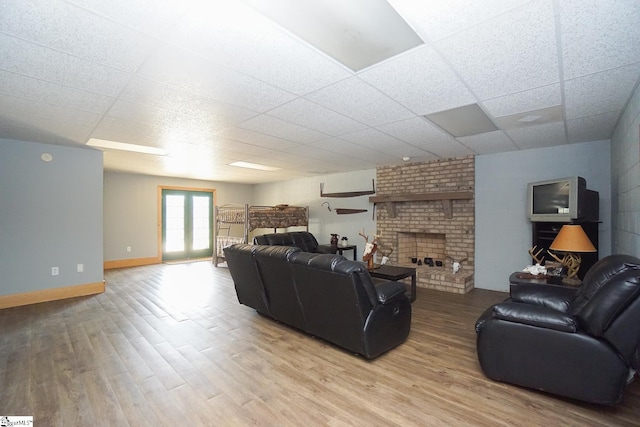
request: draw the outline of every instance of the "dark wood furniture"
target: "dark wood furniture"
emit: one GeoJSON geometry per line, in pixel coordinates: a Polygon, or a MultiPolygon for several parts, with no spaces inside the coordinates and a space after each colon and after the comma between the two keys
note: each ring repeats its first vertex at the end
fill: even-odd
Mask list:
{"type": "Polygon", "coordinates": [[[552,286],[567,287],[573,287],[562,282],[562,276],[556,276],[534,275],[524,272],[515,272],[510,275],[509,279],[510,287],[510,291],[511,293],[516,286],[523,284],[540,284],[552,286]]]}
{"type": "Polygon", "coordinates": [[[357,259],[357,245],[354,245],[340,246],[338,244],[337,249],[337,253],[341,255],[343,255],[343,251],[348,250],[352,250],[353,252],[353,260],[356,261],[357,259]]]}
{"type": "Polygon", "coordinates": [[[369,271],[371,277],[394,281],[398,281],[411,276],[411,282],[410,299],[412,303],[416,300],[416,268],[387,265],[381,265],[379,267],[369,271]]]}

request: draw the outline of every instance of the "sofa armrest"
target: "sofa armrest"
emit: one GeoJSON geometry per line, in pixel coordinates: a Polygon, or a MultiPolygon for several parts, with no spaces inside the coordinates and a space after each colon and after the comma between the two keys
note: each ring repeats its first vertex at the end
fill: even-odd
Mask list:
{"type": "Polygon", "coordinates": [[[392,281],[383,281],[385,282],[376,283],[375,286],[377,293],[377,297],[378,301],[382,304],[386,304],[390,301],[394,300],[398,295],[402,295],[406,293],[406,288],[404,284],[398,282],[392,281]]]}
{"type": "Polygon", "coordinates": [[[575,297],[577,288],[543,285],[545,284],[522,284],[513,288],[510,296],[513,302],[517,302],[522,303],[546,307],[564,313],[568,312],[571,303],[575,297]]]}
{"type": "Polygon", "coordinates": [[[543,306],[519,303],[517,302],[503,302],[492,307],[491,314],[492,318],[538,327],[566,332],[576,332],[577,325],[573,317],[565,313],[549,309],[543,306]]]}

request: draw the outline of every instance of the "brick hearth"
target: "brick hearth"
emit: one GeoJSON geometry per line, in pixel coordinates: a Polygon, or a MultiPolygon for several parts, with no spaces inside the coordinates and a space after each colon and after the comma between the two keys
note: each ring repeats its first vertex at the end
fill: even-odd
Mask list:
{"type": "MultiPolygon", "coordinates": [[[[403,201],[395,205],[395,218],[388,210],[384,203],[377,203],[376,208],[379,246],[382,252],[387,252],[391,246],[394,250],[390,256],[390,264],[417,267],[417,286],[457,293],[465,293],[473,289],[475,206],[474,198],[451,201],[451,214],[449,219],[444,204],[440,200],[418,201],[403,201]],[[442,267],[412,264],[412,256],[422,260],[426,257],[442,261],[442,267]],[[466,258],[460,271],[453,275],[452,268],[453,260],[459,261],[466,258]]],[[[467,157],[422,163],[413,163],[400,166],[377,168],[377,196],[408,194],[412,195],[451,192],[473,192],[475,187],[474,174],[474,157],[467,157]]]]}

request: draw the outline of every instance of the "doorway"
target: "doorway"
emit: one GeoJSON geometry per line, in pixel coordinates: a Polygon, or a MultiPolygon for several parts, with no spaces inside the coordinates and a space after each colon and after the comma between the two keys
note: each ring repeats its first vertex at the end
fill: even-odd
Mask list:
{"type": "Polygon", "coordinates": [[[211,257],[213,252],[212,232],[213,214],[213,191],[203,191],[172,189],[162,189],[161,201],[162,209],[162,261],[183,260],[211,257]]]}

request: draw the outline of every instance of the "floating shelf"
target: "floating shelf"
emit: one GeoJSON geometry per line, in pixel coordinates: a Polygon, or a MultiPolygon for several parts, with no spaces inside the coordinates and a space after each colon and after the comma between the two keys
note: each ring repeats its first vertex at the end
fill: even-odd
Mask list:
{"type": "Polygon", "coordinates": [[[376,204],[380,203],[384,203],[391,218],[397,217],[396,206],[397,203],[417,201],[441,201],[443,210],[445,214],[445,218],[450,219],[452,218],[452,200],[467,200],[473,198],[473,192],[469,191],[457,191],[453,192],[444,192],[422,193],[411,193],[392,195],[374,196],[369,198],[369,202],[376,204]]]}
{"type": "Polygon", "coordinates": [[[372,190],[356,191],[344,192],[328,193],[324,193],[324,183],[320,183],[320,197],[327,197],[340,198],[355,197],[365,195],[375,194],[375,180],[372,179],[372,190]]]}
{"type": "Polygon", "coordinates": [[[337,215],[350,214],[354,214],[366,212],[369,210],[365,209],[360,209],[340,208],[336,208],[335,210],[337,215]]]}

